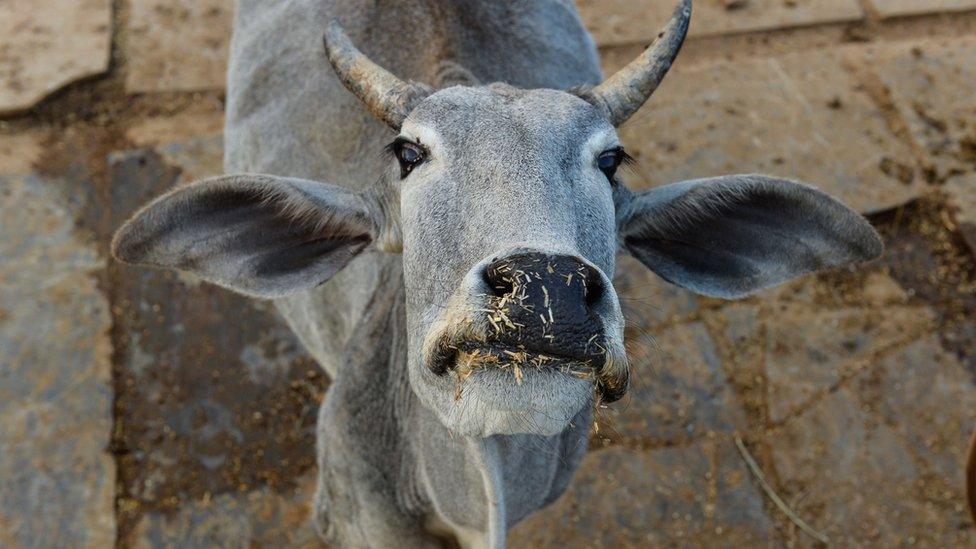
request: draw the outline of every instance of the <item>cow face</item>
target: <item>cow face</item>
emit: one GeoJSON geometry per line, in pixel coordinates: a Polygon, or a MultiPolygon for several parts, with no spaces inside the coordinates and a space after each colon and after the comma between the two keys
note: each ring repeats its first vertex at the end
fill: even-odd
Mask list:
{"type": "Polygon", "coordinates": [[[409,113],[392,145],[388,181],[398,204],[408,314],[411,378],[415,390],[449,427],[466,434],[529,432],[558,433],[596,394],[605,400],[616,400],[626,388],[628,368],[622,340],[623,320],[611,281],[617,248],[616,199],[620,185],[615,172],[626,157],[611,123],[599,108],[575,95],[555,90],[519,90],[503,85],[449,88],[428,96],[409,113]]]}

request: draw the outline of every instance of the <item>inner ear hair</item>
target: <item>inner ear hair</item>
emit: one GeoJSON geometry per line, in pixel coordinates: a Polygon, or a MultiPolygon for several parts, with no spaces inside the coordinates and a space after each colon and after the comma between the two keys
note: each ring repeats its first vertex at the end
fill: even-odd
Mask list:
{"type": "Polygon", "coordinates": [[[320,234],[327,231],[337,236],[356,236],[365,232],[374,235],[376,231],[370,215],[366,212],[336,209],[325,211],[303,192],[293,187],[286,189],[278,186],[257,189],[258,196],[263,206],[277,209],[278,213],[288,222],[296,224],[314,234],[320,234]],[[360,227],[363,231],[355,231],[355,227],[360,227]]]}
{"type": "Polygon", "coordinates": [[[667,203],[667,207],[657,208],[654,215],[643,218],[642,222],[652,233],[667,234],[677,231],[686,226],[695,224],[706,219],[720,215],[733,209],[736,205],[748,201],[751,192],[756,190],[724,184],[719,181],[715,181],[707,193],[686,193],[667,203]]]}

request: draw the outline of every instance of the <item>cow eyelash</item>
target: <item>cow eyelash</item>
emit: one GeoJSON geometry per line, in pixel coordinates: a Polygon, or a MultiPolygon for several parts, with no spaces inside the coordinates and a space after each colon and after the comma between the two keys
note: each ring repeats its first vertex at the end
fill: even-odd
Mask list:
{"type": "Polygon", "coordinates": [[[621,156],[621,165],[626,166],[632,166],[637,163],[636,159],[630,155],[621,147],[619,151],[621,156]]]}
{"type": "Polygon", "coordinates": [[[428,155],[428,149],[418,142],[414,142],[402,137],[399,137],[385,147],[385,151],[390,155],[397,159],[401,169],[401,179],[403,179],[417,167],[425,161],[428,155]]]}

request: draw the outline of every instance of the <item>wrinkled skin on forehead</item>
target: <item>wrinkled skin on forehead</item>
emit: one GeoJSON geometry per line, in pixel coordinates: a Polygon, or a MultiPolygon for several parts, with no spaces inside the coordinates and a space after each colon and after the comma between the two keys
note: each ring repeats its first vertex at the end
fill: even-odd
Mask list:
{"type": "Polygon", "coordinates": [[[431,330],[450,316],[463,317],[467,308],[485,308],[467,277],[473,277],[487,260],[520,248],[581,257],[603,272],[610,295],[599,315],[619,347],[623,321],[609,282],[613,275],[616,246],[614,187],[595,162],[601,152],[620,145],[613,127],[593,105],[569,93],[553,90],[521,90],[497,84],[480,88],[452,87],[431,95],[411,112],[399,135],[428,148],[430,158],[401,181],[399,172],[390,174],[391,184],[399,187],[404,276],[407,287],[411,380],[421,399],[436,410],[444,422],[463,434],[486,435],[532,430],[544,434],[558,433],[591,400],[593,382],[565,375],[537,375],[523,386],[513,386],[511,372],[479,372],[478,384],[465,382],[465,396],[455,403],[455,379],[451,376],[433,376],[422,362],[424,341],[438,335],[431,330]]]}

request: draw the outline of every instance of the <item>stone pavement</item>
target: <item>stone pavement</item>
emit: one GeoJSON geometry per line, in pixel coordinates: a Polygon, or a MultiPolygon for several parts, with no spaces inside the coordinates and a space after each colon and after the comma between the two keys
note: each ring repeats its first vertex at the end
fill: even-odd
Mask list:
{"type": "Polygon", "coordinates": [[[116,526],[114,518],[116,463],[106,449],[111,437],[112,417],[110,314],[108,298],[97,288],[94,272],[105,267],[105,259],[74,234],[69,202],[58,183],[32,174],[0,176],[0,326],[0,475],[0,546],[56,546],[64,542],[100,548],[114,543],[116,526]]]}
{"type": "Polygon", "coordinates": [[[8,1],[0,4],[0,95],[0,115],[23,111],[64,85],[79,79],[100,74],[108,69],[110,44],[112,35],[110,0],[35,0],[31,1],[8,1]]]}
{"type": "MultiPolygon", "coordinates": [[[[628,321],[627,344],[635,366],[633,390],[623,401],[598,411],[588,454],[567,495],[514,529],[511,546],[626,547],[673,545],[816,546],[773,502],[733,441],[739,437],[773,491],[801,518],[837,545],[973,546],[976,540],[962,497],[962,458],[976,412],[976,0],[696,0],[692,39],[659,93],[620,133],[638,164],[626,177],[635,189],[721,173],[761,171],[811,182],[869,214],[889,246],[884,257],[861,269],[818,275],[733,303],[697,297],[664,283],[626,257],[615,280],[628,321]]],[[[0,4],[0,272],[0,547],[231,546],[317,547],[307,515],[314,484],[314,412],[328,383],[268,305],[240,298],[186,276],[125,267],[106,258],[110,233],[137,205],[175,184],[221,172],[223,78],[233,0],[15,1],[0,4]]],[[[641,50],[673,8],[672,0],[577,0],[610,72],[641,50]]]]}

